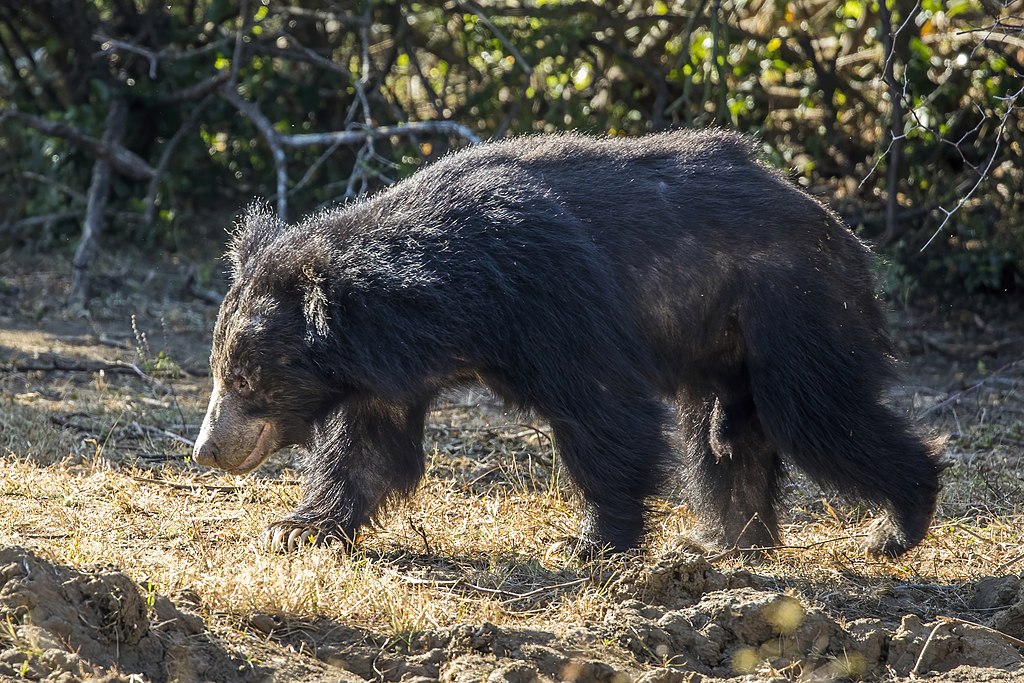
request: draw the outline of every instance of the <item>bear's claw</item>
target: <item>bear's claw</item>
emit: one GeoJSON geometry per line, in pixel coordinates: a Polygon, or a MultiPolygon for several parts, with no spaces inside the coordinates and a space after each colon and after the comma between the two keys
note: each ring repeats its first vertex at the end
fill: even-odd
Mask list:
{"type": "Polygon", "coordinates": [[[261,539],[261,545],[267,552],[282,553],[293,553],[304,547],[322,545],[326,543],[327,537],[322,530],[315,527],[284,521],[270,524],[263,532],[261,539]]]}
{"type": "Polygon", "coordinates": [[[260,540],[260,546],[264,551],[276,553],[293,553],[305,547],[323,546],[334,543],[341,543],[346,549],[355,544],[356,534],[349,535],[334,525],[326,525],[296,520],[283,519],[270,524],[263,531],[260,540]]]}

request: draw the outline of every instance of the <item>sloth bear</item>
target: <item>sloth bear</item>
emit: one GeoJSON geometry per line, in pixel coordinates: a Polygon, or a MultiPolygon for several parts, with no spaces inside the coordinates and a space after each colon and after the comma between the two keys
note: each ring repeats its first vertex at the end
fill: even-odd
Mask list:
{"type": "Polygon", "coordinates": [[[216,322],[211,357],[214,391],[193,453],[196,462],[240,473],[250,471],[283,446],[304,445],[304,497],[297,510],[269,527],[264,538],[271,548],[291,549],[302,543],[351,538],[391,498],[410,495],[424,474],[423,428],[432,400],[446,388],[479,381],[516,407],[528,408],[548,420],[565,467],[583,497],[583,539],[618,551],[642,542],[648,501],[681,469],[685,493],[702,522],[702,536],[722,546],[767,547],[778,544],[777,499],[784,463],[798,467],[823,486],[881,508],[866,541],[869,552],[894,558],[923,540],[935,509],[940,469],[934,447],[880,399],[893,377],[893,358],[874,284],[871,253],[830,211],[758,161],[752,140],[720,130],[682,130],[629,139],[598,139],[575,134],[534,136],[483,144],[452,154],[378,194],[288,226],[263,208],[249,208],[231,242],[232,283],[216,322]]]}

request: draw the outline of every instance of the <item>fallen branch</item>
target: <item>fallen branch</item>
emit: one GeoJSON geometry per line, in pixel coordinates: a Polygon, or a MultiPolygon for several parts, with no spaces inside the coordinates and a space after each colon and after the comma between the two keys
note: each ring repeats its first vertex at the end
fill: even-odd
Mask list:
{"type": "Polygon", "coordinates": [[[84,335],[52,335],[53,338],[66,344],[78,346],[102,345],[123,350],[131,350],[131,345],[127,340],[117,339],[101,334],[100,336],[84,335]]]}
{"type": "Polygon", "coordinates": [[[925,346],[954,359],[973,358],[979,358],[986,355],[993,355],[1020,345],[1020,341],[1016,339],[1005,339],[982,344],[973,344],[967,343],[961,344],[947,342],[930,335],[922,335],[921,339],[925,346]]]}
{"type": "Polygon", "coordinates": [[[920,413],[917,418],[919,420],[960,400],[965,396],[981,388],[989,382],[999,377],[1002,373],[1019,364],[1024,363],[1024,358],[1008,363],[995,371],[992,375],[981,380],[964,390],[948,395],[947,398],[932,406],[920,413]]]}
{"type": "MultiPolygon", "coordinates": [[[[166,385],[147,374],[134,363],[119,361],[99,361],[72,359],[54,354],[42,354],[37,358],[30,361],[13,362],[0,366],[0,373],[29,372],[84,372],[93,373],[101,371],[117,374],[128,374],[135,375],[162,388],[167,389],[166,385]]],[[[208,371],[204,369],[182,369],[182,373],[187,376],[198,377],[206,376],[208,371]]]]}

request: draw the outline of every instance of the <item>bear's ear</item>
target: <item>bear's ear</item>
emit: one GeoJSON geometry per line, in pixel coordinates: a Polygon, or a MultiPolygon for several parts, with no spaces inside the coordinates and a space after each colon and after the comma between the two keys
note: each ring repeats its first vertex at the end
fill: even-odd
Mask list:
{"type": "Polygon", "coordinates": [[[306,339],[309,345],[325,339],[329,333],[329,315],[328,280],[325,274],[327,272],[323,264],[315,263],[306,263],[302,268],[300,288],[303,294],[303,313],[306,324],[306,339]]]}
{"type": "Polygon", "coordinates": [[[284,225],[278,218],[269,204],[264,201],[255,201],[249,205],[239,221],[237,221],[231,235],[226,256],[232,267],[231,275],[233,282],[237,280],[245,265],[256,253],[274,239],[284,225]]]}

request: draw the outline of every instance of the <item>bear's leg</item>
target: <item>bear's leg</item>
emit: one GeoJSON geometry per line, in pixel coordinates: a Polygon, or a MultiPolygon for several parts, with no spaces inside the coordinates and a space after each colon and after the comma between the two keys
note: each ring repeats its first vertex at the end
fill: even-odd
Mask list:
{"type": "MultiPolygon", "coordinates": [[[[939,489],[939,474],[943,468],[936,456],[937,446],[914,433],[907,419],[875,399],[864,397],[853,415],[857,426],[850,430],[848,452],[859,452],[858,458],[834,458],[828,463],[806,457],[805,452],[796,449],[794,461],[818,481],[858,498],[880,504],[884,510],[869,527],[866,549],[873,555],[895,558],[916,545],[927,535],[935,508],[939,489]]],[[[833,452],[842,453],[846,450],[838,446],[833,452]]]]}
{"type": "Polygon", "coordinates": [[[624,551],[640,545],[645,531],[646,500],[659,490],[668,477],[671,451],[665,432],[667,414],[664,404],[655,398],[643,396],[641,392],[614,392],[602,387],[595,386],[571,399],[555,402],[556,408],[542,402],[536,407],[551,423],[556,445],[570,476],[583,495],[586,507],[581,529],[582,542],[599,546],[607,546],[616,551],[624,551]]]}
{"type": "Polygon", "coordinates": [[[422,449],[423,425],[429,402],[425,400],[409,404],[391,403],[372,399],[347,404],[319,429],[304,460],[303,472],[304,496],[298,508],[285,518],[270,525],[264,532],[264,546],[274,551],[291,551],[304,544],[321,544],[332,541],[353,542],[359,528],[367,522],[389,498],[407,495],[414,490],[424,473],[425,461],[422,449]]]}
{"type": "Polygon", "coordinates": [[[779,533],[776,510],[778,484],[782,468],[780,458],[763,433],[752,398],[738,377],[736,383],[720,385],[716,393],[685,395],[678,401],[678,418],[684,445],[684,475],[688,500],[701,521],[697,540],[722,548],[752,548],[779,545],[779,533]]]}
{"type": "MultiPolygon", "coordinates": [[[[927,534],[936,506],[941,468],[936,446],[915,433],[909,420],[885,405],[881,399],[892,378],[891,362],[870,330],[865,331],[856,319],[845,322],[817,308],[827,300],[810,297],[779,300],[772,298],[778,292],[792,290],[780,285],[755,289],[767,298],[752,303],[744,314],[743,325],[751,389],[764,433],[789,460],[822,486],[858,500],[879,505],[884,510],[870,530],[866,549],[873,554],[894,558],[918,544],[927,534]]],[[[835,305],[835,311],[842,312],[845,306],[835,305]]]]}

